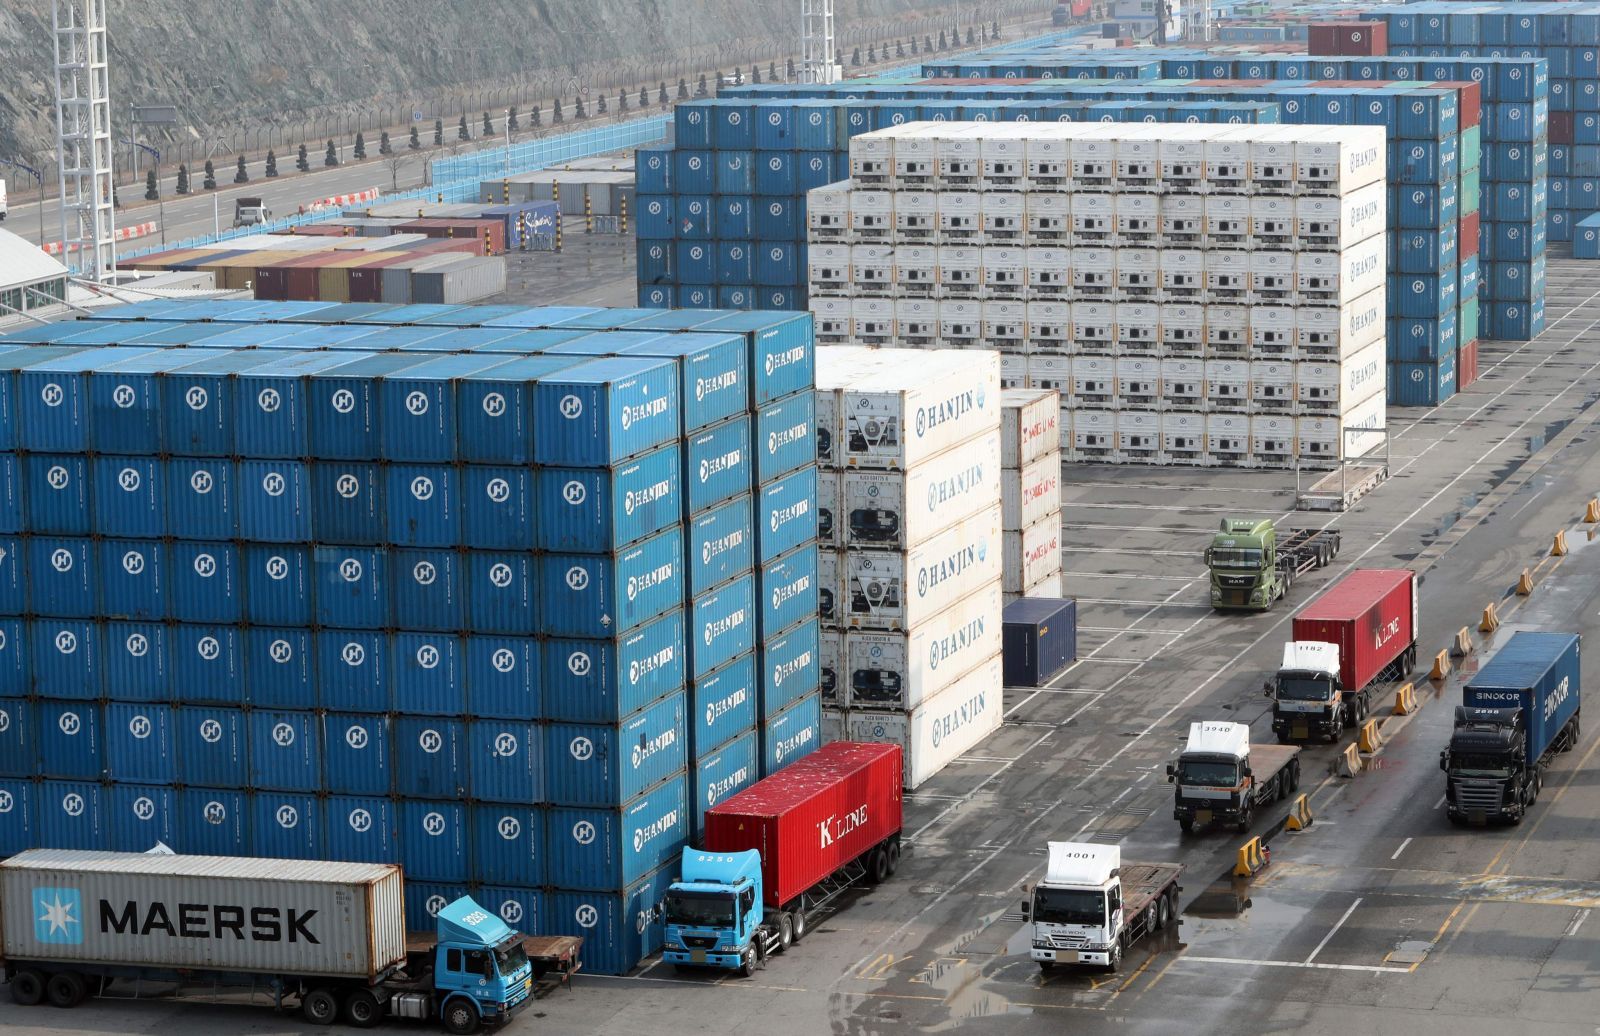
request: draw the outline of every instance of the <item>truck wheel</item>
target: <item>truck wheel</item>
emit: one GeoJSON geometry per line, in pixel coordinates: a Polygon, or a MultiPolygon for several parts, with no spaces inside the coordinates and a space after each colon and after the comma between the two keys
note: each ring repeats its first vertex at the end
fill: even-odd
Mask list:
{"type": "Polygon", "coordinates": [[[803,907],[792,912],[792,938],[794,943],[800,942],[809,930],[809,923],[803,907]]]}
{"type": "Polygon", "coordinates": [[[1163,894],[1157,901],[1157,930],[1165,930],[1171,921],[1172,903],[1169,895],[1163,894]]]}
{"type": "Polygon", "coordinates": [[[1123,956],[1123,940],[1119,937],[1113,944],[1110,952],[1108,970],[1114,972],[1119,971],[1123,956]]]}
{"type": "Polygon", "coordinates": [[[1195,823],[1193,819],[1188,817],[1179,819],[1181,832],[1185,834],[1190,834],[1194,831],[1195,823]]]}
{"type": "Polygon", "coordinates": [[[43,1001],[45,993],[45,977],[36,970],[26,969],[17,972],[10,981],[10,990],[12,1001],[23,1006],[35,1006],[43,1001]]]}
{"type": "Polygon", "coordinates": [[[793,923],[792,916],[787,912],[782,912],[779,917],[778,930],[778,943],[777,950],[781,953],[793,944],[793,923]]]}
{"type": "Polygon", "coordinates": [[[1235,829],[1242,834],[1248,832],[1253,822],[1253,810],[1247,808],[1240,816],[1235,829]]]}
{"type": "MultiPolygon", "coordinates": [[[[458,998],[444,1005],[441,1014],[441,1020],[445,1029],[456,1036],[467,1036],[478,1031],[480,1024],[480,1016],[476,1006],[472,1001],[464,998],[458,998]]],[[[750,951],[746,950],[746,958],[750,957],[750,951]]]]}
{"type": "Polygon", "coordinates": [[[869,884],[874,886],[882,883],[888,877],[887,853],[881,848],[873,850],[867,863],[867,879],[869,884]]]}
{"type": "Polygon", "coordinates": [[[333,1024],[338,1019],[339,1009],[337,998],[331,990],[324,988],[318,988],[305,995],[302,1002],[302,1012],[307,1021],[314,1025],[325,1026],[333,1024]]]}
{"type": "Polygon", "coordinates": [[[61,1008],[70,1008],[76,1006],[84,1000],[87,994],[87,988],[82,976],[74,972],[61,972],[49,976],[45,986],[46,997],[53,1006],[61,1008]]]}
{"type": "Polygon", "coordinates": [[[376,1027],[382,1019],[383,1009],[377,999],[368,989],[358,989],[349,993],[344,1000],[344,1020],[351,1026],[364,1029],[376,1027]]]}
{"type": "Polygon", "coordinates": [[[747,978],[752,977],[756,969],[756,963],[753,951],[747,950],[741,955],[739,967],[739,971],[742,976],[747,978]]]}
{"type": "Polygon", "coordinates": [[[896,873],[901,857],[901,847],[898,839],[890,842],[886,848],[888,860],[888,872],[891,877],[896,873]]]}
{"type": "Polygon", "coordinates": [[[1297,791],[1300,783],[1300,768],[1298,760],[1291,761],[1289,769],[1289,789],[1290,793],[1297,791]]]}

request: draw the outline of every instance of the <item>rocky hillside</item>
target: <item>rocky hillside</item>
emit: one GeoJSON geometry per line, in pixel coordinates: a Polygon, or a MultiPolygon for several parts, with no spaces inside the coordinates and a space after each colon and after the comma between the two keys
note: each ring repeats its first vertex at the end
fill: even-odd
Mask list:
{"type": "MultiPolygon", "coordinates": [[[[313,0],[109,0],[114,118],[120,122],[129,104],[177,103],[203,134],[250,130],[267,120],[283,128],[329,114],[406,107],[441,115],[493,102],[472,92],[522,89],[531,97],[567,94],[573,77],[603,85],[675,82],[677,75],[792,54],[797,48],[799,0],[394,0],[341,3],[313,0]]],[[[10,0],[0,5],[0,157],[45,153],[53,140],[51,0],[10,0]]],[[[841,46],[920,33],[957,9],[951,0],[836,0],[841,46]]],[[[1048,10],[1046,0],[999,0],[983,8],[969,1],[961,6],[968,21],[980,12],[1006,18],[1048,10]]]]}

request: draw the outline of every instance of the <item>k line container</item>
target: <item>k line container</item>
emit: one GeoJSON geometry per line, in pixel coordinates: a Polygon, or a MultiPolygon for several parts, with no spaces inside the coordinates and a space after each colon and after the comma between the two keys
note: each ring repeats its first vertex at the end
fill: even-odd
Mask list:
{"type": "Polygon", "coordinates": [[[1354,692],[1368,686],[1387,667],[1414,646],[1417,636],[1417,614],[1416,575],[1408,570],[1365,569],[1353,571],[1294,617],[1293,636],[1296,641],[1320,641],[1339,645],[1341,686],[1354,692]]]}
{"type": "Polygon", "coordinates": [[[851,740],[899,745],[905,752],[904,785],[913,790],[1000,727],[1003,720],[1002,659],[997,655],[910,713],[874,712],[852,709],[845,714],[844,735],[851,740]]]}

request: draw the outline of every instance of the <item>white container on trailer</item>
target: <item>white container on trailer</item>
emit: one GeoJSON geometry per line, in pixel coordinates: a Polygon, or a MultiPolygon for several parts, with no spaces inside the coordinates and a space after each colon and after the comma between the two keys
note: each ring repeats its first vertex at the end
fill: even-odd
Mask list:
{"type": "Polygon", "coordinates": [[[960,522],[907,551],[856,550],[840,555],[844,597],[841,627],[892,630],[913,629],[1002,575],[1002,540],[1001,509],[997,501],[993,507],[960,522]]]}
{"type": "Polygon", "coordinates": [[[846,469],[841,476],[842,546],[878,550],[915,548],[958,523],[991,507],[1001,499],[1001,435],[998,425],[902,471],[846,469]]]}
{"type": "Polygon", "coordinates": [[[1004,716],[1002,662],[998,654],[910,713],[849,710],[845,715],[844,729],[849,740],[901,744],[905,771],[904,787],[914,790],[1002,726],[1004,716]]]}
{"type": "MultiPolygon", "coordinates": [[[[1005,469],[1002,474],[1002,503],[1004,528],[1008,531],[1022,529],[1042,520],[1054,519],[1059,523],[1061,507],[1061,456],[1058,448],[1039,457],[1021,469],[1005,469]]],[[[1058,422],[1052,420],[1052,432],[1058,422]]]]}
{"type": "Polygon", "coordinates": [[[1002,585],[998,578],[910,631],[885,632],[853,630],[843,633],[840,678],[849,707],[911,711],[1002,651],[1002,585]]]}

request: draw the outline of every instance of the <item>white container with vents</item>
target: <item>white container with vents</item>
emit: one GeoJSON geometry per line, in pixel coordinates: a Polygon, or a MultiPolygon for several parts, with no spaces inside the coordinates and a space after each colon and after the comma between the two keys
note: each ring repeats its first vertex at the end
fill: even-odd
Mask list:
{"type": "Polygon", "coordinates": [[[1025,389],[1003,391],[1001,413],[1002,463],[1007,470],[1018,470],[1059,451],[1059,419],[1061,400],[1058,391],[1043,389],[1025,389]]]}
{"type": "Polygon", "coordinates": [[[907,710],[916,708],[1001,651],[1002,584],[996,579],[909,632],[847,631],[843,632],[839,676],[844,705],[862,708],[907,710]]]}
{"type": "Polygon", "coordinates": [[[840,557],[841,627],[904,630],[914,628],[1001,575],[1001,508],[997,505],[960,522],[907,551],[848,551],[840,557]]]}
{"type": "Polygon", "coordinates": [[[984,351],[954,351],[916,352],[903,350],[828,349],[818,354],[818,390],[836,393],[843,426],[838,454],[842,467],[905,469],[998,425],[1000,400],[998,355],[984,351]]]}
{"type": "MultiPolygon", "coordinates": [[[[1049,575],[1062,570],[1060,520],[1056,519],[1038,522],[1019,530],[1005,532],[1004,537],[1004,587],[1007,592],[1019,593],[1049,575]]],[[[1139,415],[1146,418],[1154,415],[1139,415]]]]}
{"type": "Polygon", "coordinates": [[[997,428],[958,444],[901,472],[850,468],[841,473],[841,545],[877,550],[913,548],[963,520],[990,508],[1001,495],[1001,433],[997,428]]]}
{"type": "Polygon", "coordinates": [[[1058,449],[1037,459],[1020,469],[1004,469],[1002,476],[1002,490],[1003,522],[1006,530],[1020,530],[1041,521],[1053,521],[1060,524],[1062,460],[1058,449]]]}
{"type": "Polygon", "coordinates": [[[849,740],[898,744],[903,748],[904,788],[916,789],[991,734],[1000,729],[1004,719],[1002,657],[998,654],[910,712],[890,712],[850,708],[842,713],[842,733],[849,740]]]}

